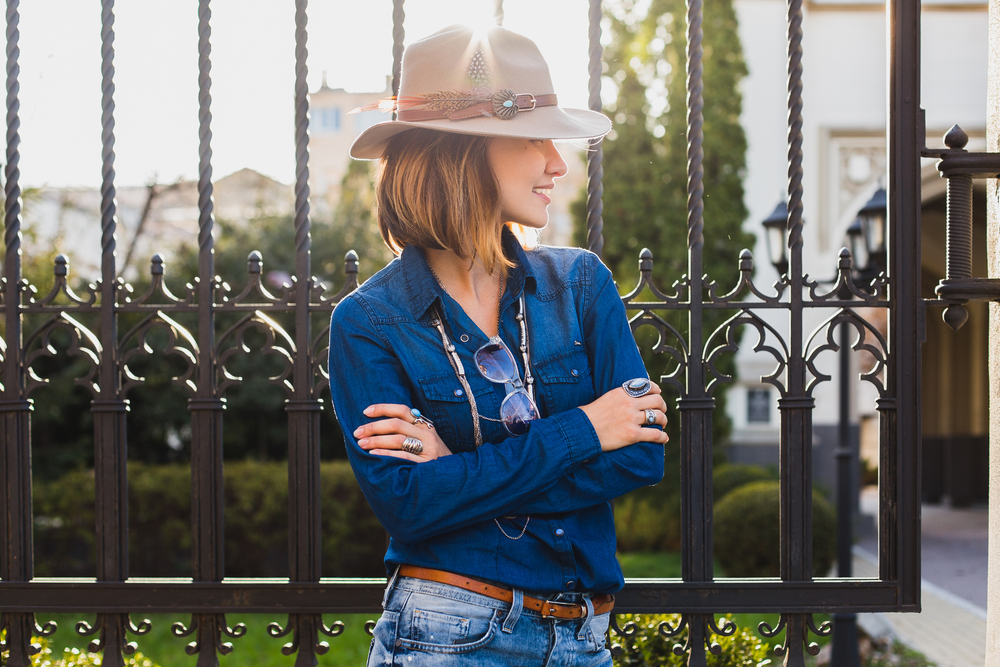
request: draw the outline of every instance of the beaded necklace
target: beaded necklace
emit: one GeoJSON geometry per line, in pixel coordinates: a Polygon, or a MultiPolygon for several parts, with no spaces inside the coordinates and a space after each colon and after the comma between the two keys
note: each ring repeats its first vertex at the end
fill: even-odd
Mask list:
{"type": "MultiPolygon", "coordinates": [[[[448,337],[443,324],[443,315],[439,307],[435,305],[436,316],[432,323],[438,329],[445,352],[462,386],[470,406],[474,431],[475,443],[477,448],[483,444],[480,420],[497,421],[501,420],[484,417],[479,414],[475,398],[467,379],[464,367],[455,347],[448,337]]],[[[520,325],[521,343],[519,348],[522,354],[525,372],[525,384],[529,395],[534,401],[533,388],[534,381],[530,368],[530,356],[526,324],[524,296],[522,292],[518,300],[518,311],[516,318],[520,325]]],[[[516,537],[508,535],[495,517],[494,521],[501,533],[510,540],[517,540],[524,536],[531,518],[529,515],[520,533],[516,537]]],[[[497,316],[497,334],[500,335],[501,304],[504,285],[504,274],[501,272],[500,288],[498,297],[497,316]]],[[[428,263],[428,267],[441,289],[454,298],[443,285],[439,277],[428,263]]],[[[504,518],[513,520],[515,516],[505,516],[504,518]]]]}

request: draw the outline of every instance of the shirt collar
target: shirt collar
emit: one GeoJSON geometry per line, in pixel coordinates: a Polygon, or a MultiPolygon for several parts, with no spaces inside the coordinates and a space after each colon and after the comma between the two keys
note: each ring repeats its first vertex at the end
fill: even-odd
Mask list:
{"type": "MultiPolygon", "coordinates": [[[[412,245],[403,249],[400,259],[404,275],[409,307],[415,319],[421,320],[436,302],[443,303],[444,291],[430,271],[423,249],[412,245]]],[[[512,259],[515,265],[508,278],[508,291],[516,299],[525,288],[533,292],[536,287],[536,274],[531,253],[524,250],[512,232],[505,226],[502,232],[502,242],[506,256],[512,259]]]]}

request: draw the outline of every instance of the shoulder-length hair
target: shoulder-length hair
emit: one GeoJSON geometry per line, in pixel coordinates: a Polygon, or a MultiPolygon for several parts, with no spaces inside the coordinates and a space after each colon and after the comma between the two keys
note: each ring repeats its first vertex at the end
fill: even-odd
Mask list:
{"type": "MultiPolygon", "coordinates": [[[[490,274],[498,265],[510,269],[514,264],[505,257],[501,241],[501,214],[500,187],[488,159],[487,151],[491,137],[467,135],[417,128],[390,137],[377,170],[375,191],[378,223],[382,238],[392,251],[398,255],[408,244],[423,248],[450,250],[464,260],[479,259],[490,274]]],[[[527,236],[521,225],[512,224],[512,229],[520,240],[527,236]]]]}

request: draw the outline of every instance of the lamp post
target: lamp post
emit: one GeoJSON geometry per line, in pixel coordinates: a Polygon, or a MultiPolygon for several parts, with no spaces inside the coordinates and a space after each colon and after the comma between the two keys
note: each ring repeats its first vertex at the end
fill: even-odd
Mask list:
{"type": "Polygon", "coordinates": [[[765,239],[770,261],[780,275],[784,274],[788,267],[786,243],[787,207],[786,202],[780,202],[773,211],[762,223],[765,230],[765,239]]]}
{"type": "MultiPolygon", "coordinates": [[[[850,431],[850,327],[842,323],[840,330],[838,421],[838,443],[835,453],[837,464],[837,533],[838,577],[852,577],[853,516],[857,494],[858,459],[850,431]]],[[[846,241],[853,259],[855,281],[865,288],[885,267],[886,192],[881,187],[859,212],[857,219],[847,228],[846,241]]],[[[833,618],[833,640],[831,660],[832,667],[860,667],[856,613],[834,613],[833,618]]],[[[786,204],[782,201],[763,222],[770,261],[780,273],[784,273],[788,266],[785,252],[786,204]]],[[[852,294],[846,286],[837,296],[842,300],[849,300],[852,294]]]]}

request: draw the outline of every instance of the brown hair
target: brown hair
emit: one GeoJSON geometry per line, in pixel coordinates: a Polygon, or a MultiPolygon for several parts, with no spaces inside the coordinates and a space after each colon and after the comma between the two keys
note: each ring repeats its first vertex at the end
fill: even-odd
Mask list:
{"type": "Polygon", "coordinates": [[[378,167],[375,188],[378,224],[383,240],[397,255],[409,244],[424,248],[450,250],[463,259],[479,258],[489,273],[499,266],[511,268],[514,264],[504,256],[500,232],[500,188],[486,155],[491,137],[467,135],[417,128],[390,137],[378,167]]]}

